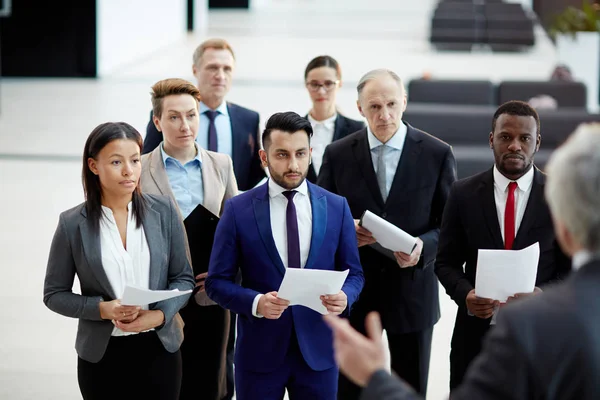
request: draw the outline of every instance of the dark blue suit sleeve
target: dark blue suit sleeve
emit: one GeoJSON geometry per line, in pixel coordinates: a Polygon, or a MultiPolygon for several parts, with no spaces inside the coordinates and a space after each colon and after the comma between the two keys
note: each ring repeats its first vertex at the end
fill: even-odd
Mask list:
{"type": "Polygon", "coordinates": [[[354,221],[346,199],[342,198],[343,205],[342,228],[340,234],[340,238],[336,254],[336,269],[343,270],[349,269],[349,273],[342,288],[347,297],[347,308],[342,315],[348,315],[353,304],[357,299],[364,285],[364,277],[358,251],[358,246],[355,229],[354,221]]]}
{"type": "Polygon", "coordinates": [[[230,199],[225,204],[225,209],[216,230],[207,277],[205,285],[208,297],[224,308],[252,319],[252,307],[254,299],[260,292],[242,287],[236,283],[236,279],[241,261],[237,240],[237,228],[235,220],[235,211],[230,199]]]}

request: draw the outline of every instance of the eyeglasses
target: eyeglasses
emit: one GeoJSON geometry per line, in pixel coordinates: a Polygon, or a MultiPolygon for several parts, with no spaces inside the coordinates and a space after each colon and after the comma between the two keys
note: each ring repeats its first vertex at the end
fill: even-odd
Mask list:
{"type": "Polygon", "coordinates": [[[315,92],[319,91],[322,86],[326,90],[324,91],[329,91],[331,90],[338,85],[340,81],[339,80],[333,81],[329,81],[329,80],[322,83],[320,83],[316,81],[311,81],[306,83],[306,87],[311,91],[315,92]]]}

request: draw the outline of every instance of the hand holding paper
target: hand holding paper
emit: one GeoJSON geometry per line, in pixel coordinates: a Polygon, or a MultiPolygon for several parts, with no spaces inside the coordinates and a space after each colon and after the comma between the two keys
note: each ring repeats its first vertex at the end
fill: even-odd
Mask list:
{"type": "Polygon", "coordinates": [[[477,268],[475,291],[478,297],[487,298],[504,302],[511,296],[517,293],[529,293],[534,291],[540,250],[538,241],[536,243],[522,250],[484,250],[480,249],[478,253],[477,268]]]}
{"type": "Polygon", "coordinates": [[[372,233],[373,236],[381,246],[394,252],[402,252],[410,255],[417,245],[417,239],[384,219],[367,210],[362,216],[360,225],[372,233]]]}
{"type": "Polygon", "coordinates": [[[340,271],[335,271],[312,269],[288,268],[278,292],[277,297],[284,299],[289,300],[289,305],[302,305],[312,309],[324,315],[328,313],[328,309],[322,304],[321,295],[338,295],[350,270],[340,271]]]}

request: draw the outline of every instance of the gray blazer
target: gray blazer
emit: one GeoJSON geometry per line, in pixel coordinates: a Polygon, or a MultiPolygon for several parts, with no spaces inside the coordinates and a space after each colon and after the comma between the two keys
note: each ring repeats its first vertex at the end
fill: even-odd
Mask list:
{"type": "MultiPolygon", "coordinates": [[[[100,236],[94,233],[88,220],[84,202],[75,207],[62,213],[51,245],[44,287],[44,302],[48,308],[60,314],[79,319],[79,323],[75,347],[79,357],[90,362],[99,362],[104,354],[114,326],[110,321],[101,319],[99,308],[100,301],[110,301],[116,298],[102,265],[101,259],[100,236]],[[81,285],[81,295],[71,292],[75,275],[77,275],[81,285]]],[[[148,205],[143,225],[150,252],[150,277],[149,288],[153,290],[188,290],[193,288],[195,283],[190,265],[185,252],[185,235],[176,208],[166,196],[143,195],[148,205]]],[[[152,304],[149,309],[160,309],[166,317],[164,326],[156,329],[158,336],[167,351],[174,352],[178,350],[183,340],[183,322],[178,313],[179,309],[185,305],[189,296],[182,296],[152,304]]]]}
{"type": "MultiPolygon", "coordinates": [[[[234,173],[232,160],[228,155],[205,150],[199,146],[200,155],[202,162],[201,166],[204,194],[204,200],[202,205],[208,210],[217,216],[221,215],[224,207],[225,201],[238,194],[237,182],[234,173]]],[[[143,192],[150,194],[160,194],[169,196],[176,205],[177,201],[172,191],[161,153],[161,144],[150,153],[143,155],[141,160],[142,168],[140,183],[143,192]]],[[[210,300],[204,291],[196,294],[195,299],[196,303],[202,306],[215,305],[214,301],[210,300]]],[[[186,251],[190,260],[188,240],[185,240],[186,251]]],[[[179,217],[183,220],[178,207],[177,208],[179,217]]]]}

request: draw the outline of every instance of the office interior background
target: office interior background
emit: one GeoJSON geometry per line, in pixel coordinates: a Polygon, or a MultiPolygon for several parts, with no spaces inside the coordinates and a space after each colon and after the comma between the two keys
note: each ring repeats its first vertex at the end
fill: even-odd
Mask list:
{"type": "MultiPolygon", "coordinates": [[[[49,247],[60,213],[84,201],[81,183],[81,156],[85,140],[94,127],[105,121],[126,121],[145,134],[150,108],[150,85],[163,78],[178,77],[195,82],[192,73],[192,52],[200,42],[213,36],[227,39],[234,48],[237,62],[232,89],[226,99],[260,112],[262,125],[275,112],[292,110],[304,116],[311,106],[304,84],[303,71],[310,58],[327,53],[341,62],[343,83],[338,98],[339,110],[352,119],[362,119],[356,107],[356,83],[366,71],[376,68],[388,68],[402,76],[408,89],[408,106],[404,120],[452,144],[457,155],[459,178],[490,168],[493,158],[487,143],[493,111],[504,100],[515,98],[526,101],[540,95],[552,96],[558,109],[540,110],[542,126],[542,149],[538,160],[541,167],[549,154],[581,121],[599,121],[600,34],[596,31],[552,39],[549,34],[553,16],[569,6],[581,7],[581,0],[442,0],[177,0],[68,0],[61,2],[41,2],[30,0],[1,0],[0,5],[0,240],[1,305],[0,310],[0,399],[79,399],[74,344],[77,322],[50,312],[42,302],[42,289],[49,247]],[[562,63],[571,70],[575,82],[549,81],[554,69],[562,63]],[[514,5],[501,9],[503,2],[514,5]]],[[[440,294],[442,317],[435,328],[427,399],[444,399],[448,393],[450,339],[457,308],[444,292],[440,294]]]]}

